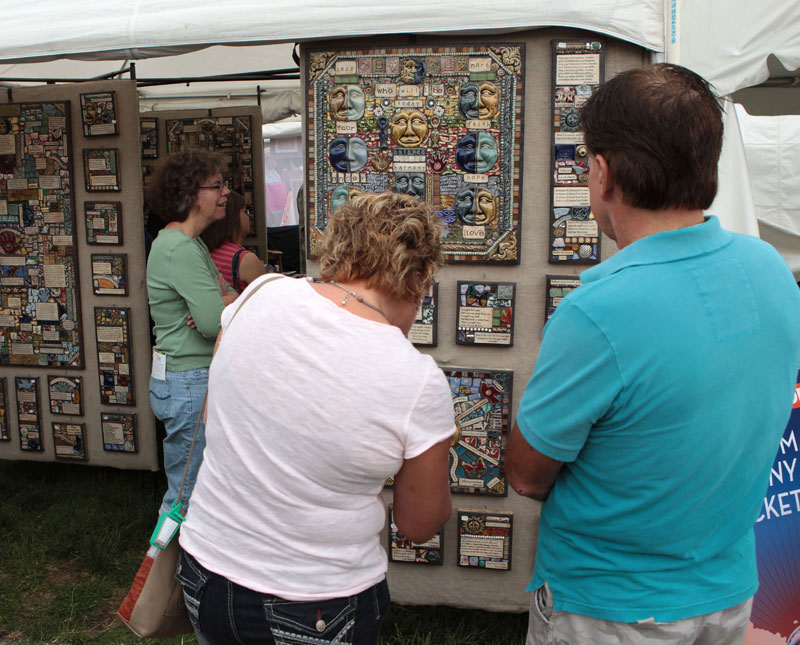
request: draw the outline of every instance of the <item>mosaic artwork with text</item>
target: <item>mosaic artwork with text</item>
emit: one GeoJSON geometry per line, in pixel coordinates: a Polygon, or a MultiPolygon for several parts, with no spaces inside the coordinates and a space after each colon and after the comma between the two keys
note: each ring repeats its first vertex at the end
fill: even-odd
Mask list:
{"type": "Polygon", "coordinates": [[[550,234],[549,263],[562,262],[580,264],[600,262],[600,230],[591,210],[589,198],[589,159],[581,125],[580,110],[604,79],[604,45],[597,41],[568,41],[556,40],[551,42],[553,50],[552,129],[552,158],[550,234]]]}
{"type": "Polygon", "coordinates": [[[0,365],[24,365],[34,367],[82,367],[81,340],[69,133],[69,102],[53,103],[0,104],[0,365]]]}
{"type": "Polygon", "coordinates": [[[407,194],[428,203],[439,215],[444,225],[444,253],[449,262],[519,263],[521,133],[523,104],[524,44],[509,44],[492,46],[413,47],[373,50],[309,52],[306,63],[308,113],[308,250],[311,257],[317,257],[320,239],[331,212],[357,194],[390,191],[407,194]]]}
{"type": "Polygon", "coordinates": [[[451,441],[449,471],[451,491],[461,493],[472,493],[502,496],[507,496],[503,449],[507,433],[511,406],[512,371],[464,370],[452,368],[443,368],[449,384],[454,407],[457,430],[451,441]]]}

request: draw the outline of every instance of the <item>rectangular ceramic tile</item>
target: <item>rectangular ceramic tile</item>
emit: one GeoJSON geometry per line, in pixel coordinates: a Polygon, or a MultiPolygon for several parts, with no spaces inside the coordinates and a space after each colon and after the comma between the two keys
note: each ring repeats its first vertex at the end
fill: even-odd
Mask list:
{"type": "Polygon", "coordinates": [[[473,493],[500,496],[507,496],[503,448],[509,428],[513,372],[501,370],[464,369],[445,367],[444,372],[450,387],[454,408],[457,431],[451,442],[449,469],[451,491],[455,493],[473,493]]]}
{"type": "Polygon", "coordinates": [[[516,306],[516,282],[488,282],[458,281],[457,289],[456,343],[462,345],[476,345],[513,346],[514,314],[516,306]]]}
{"type": "Polygon", "coordinates": [[[129,414],[109,413],[103,412],[101,415],[101,430],[104,450],[110,452],[136,453],[138,449],[137,440],[136,414],[129,414]]]}
{"type": "Polygon", "coordinates": [[[124,296],[128,295],[127,278],[127,254],[91,254],[91,263],[93,291],[94,295],[101,296],[111,295],[124,296]]]}
{"type": "Polygon", "coordinates": [[[438,283],[434,283],[423,298],[418,307],[415,319],[408,334],[408,339],[414,344],[420,346],[437,346],[437,319],[438,283]]]}
{"type": "Polygon", "coordinates": [[[72,415],[81,416],[83,413],[82,376],[48,376],[47,379],[50,410],[52,414],[59,415],[72,415]]]}
{"type": "Polygon", "coordinates": [[[457,509],[458,543],[458,566],[500,570],[511,570],[513,513],[483,510],[457,509]]]}
{"type": "Polygon", "coordinates": [[[101,404],[124,405],[135,405],[134,384],[132,373],[130,338],[130,309],[118,307],[94,307],[95,325],[99,373],[101,404]]]}
{"type": "Polygon", "coordinates": [[[84,135],[86,137],[92,137],[118,134],[118,128],[114,90],[105,92],[85,93],[80,94],[81,111],[84,135]]]}
{"type": "Polygon", "coordinates": [[[581,285],[580,279],[576,276],[546,275],[546,298],[545,321],[549,320],[559,304],[568,294],[581,285]]]}
{"type": "Polygon", "coordinates": [[[85,429],[85,423],[53,422],[52,427],[53,440],[56,459],[68,461],[83,461],[87,460],[85,429]]]}
{"type": "Polygon", "coordinates": [[[39,377],[15,377],[15,388],[20,436],[20,448],[24,451],[43,451],[41,414],[39,396],[39,377]]]}
{"type": "Polygon", "coordinates": [[[388,552],[390,561],[418,564],[443,565],[444,539],[443,533],[444,528],[440,529],[431,539],[423,543],[415,543],[400,532],[394,522],[393,515],[393,506],[389,504],[389,545],[388,552]]]}

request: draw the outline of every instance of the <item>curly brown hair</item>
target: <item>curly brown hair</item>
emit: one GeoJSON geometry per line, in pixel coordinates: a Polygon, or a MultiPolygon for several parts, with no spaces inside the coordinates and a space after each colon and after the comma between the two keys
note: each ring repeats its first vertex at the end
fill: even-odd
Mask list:
{"type": "Polygon", "coordinates": [[[222,171],[227,166],[224,159],[220,154],[200,149],[190,148],[167,156],[157,166],[151,178],[146,191],[147,206],[165,222],[184,222],[195,205],[200,186],[212,175],[222,171]]]}
{"type": "Polygon", "coordinates": [[[408,195],[387,192],[380,194],[361,195],[351,199],[331,215],[323,238],[320,259],[320,279],[342,282],[357,279],[365,279],[368,286],[403,301],[418,301],[424,296],[432,283],[437,270],[444,262],[441,247],[441,226],[438,216],[423,202],[408,195]]]}
{"type": "Polygon", "coordinates": [[[221,220],[214,222],[205,229],[200,236],[203,241],[206,245],[209,251],[214,251],[228,241],[237,242],[241,228],[241,221],[240,214],[242,209],[244,209],[246,204],[244,196],[237,192],[231,191],[228,196],[225,217],[221,220]]]}

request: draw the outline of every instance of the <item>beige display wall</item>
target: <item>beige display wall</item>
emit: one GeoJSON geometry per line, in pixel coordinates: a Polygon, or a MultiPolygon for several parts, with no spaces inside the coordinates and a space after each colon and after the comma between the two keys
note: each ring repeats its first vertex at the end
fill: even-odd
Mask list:
{"type": "Polygon", "coordinates": [[[251,135],[253,167],[253,195],[255,211],[255,221],[256,235],[246,239],[245,246],[257,247],[259,257],[266,260],[267,252],[264,176],[264,163],[262,139],[262,114],[259,106],[240,106],[205,110],[172,110],[141,113],[140,118],[156,118],[158,133],[158,157],[143,159],[142,166],[155,166],[160,159],[167,155],[166,121],[173,119],[196,119],[206,117],[250,117],[252,130],[251,135]]]}
{"type": "MultiPolygon", "coordinates": [[[[531,375],[538,351],[545,318],[545,274],[578,275],[586,266],[548,264],[552,115],[551,38],[600,40],[606,43],[605,75],[607,79],[626,69],[647,65],[649,54],[641,48],[594,33],[559,28],[518,32],[491,37],[472,36],[461,38],[427,36],[314,42],[314,49],[338,50],[401,46],[443,46],[460,43],[524,42],[526,46],[521,223],[521,261],[518,265],[448,264],[438,273],[438,347],[420,350],[433,356],[440,366],[513,370],[513,412],[531,375]],[[461,346],[455,344],[456,284],[458,280],[508,281],[517,283],[513,348],[461,346]]],[[[393,601],[410,604],[437,604],[502,611],[527,611],[530,598],[524,592],[532,573],[541,503],[521,497],[511,490],[506,497],[453,494],[453,514],[444,528],[444,566],[390,563],[388,578],[393,601]],[[457,567],[457,510],[462,508],[514,512],[511,571],[457,567]]],[[[602,241],[602,257],[606,258],[615,251],[614,243],[605,237],[602,241]]],[[[319,264],[309,260],[308,273],[316,276],[319,264]]],[[[392,492],[387,488],[383,494],[387,504],[391,502],[392,492]]],[[[388,540],[385,528],[381,538],[385,546],[388,540]]]]}
{"type": "Polygon", "coordinates": [[[70,462],[74,465],[99,465],[130,469],[156,470],[158,466],[154,419],[149,406],[149,378],[151,365],[148,309],[145,278],[144,232],[142,217],[141,165],[140,160],[138,102],[135,81],[120,80],[22,88],[0,93],[0,103],[70,101],[71,165],[75,229],[74,236],[77,251],[84,366],[82,370],[3,365],[0,369],[0,376],[7,377],[8,415],[11,441],[0,442],[0,459],[42,461],[53,461],[55,457],[51,427],[52,422],[85,423],[87,461],[70,462]],[[130,308],[131,380],[134,386],[135,406],[101,404],[100,397],[97,347],[95,337],[94,310],[96,306],[130,308]],[[19,432],[14,381],[17,376],[39,377],[39,395],[43,452],[20,451],[19,432]],[[87,245],[84,201],[117,201],[122,203],[122,245],[87,245]],[[118,135],[84,137],[80,106],[80,93],[115,91],[118,135]],[[117,148],[121,192],[86,192],[82,152],[83,148],[117,148]],[[127,254],[128,296],[93,296],[90,254],[127,254]],[[83,417],[51,415],[48,402],[47,379],[48,375],[83,376],[83,417]],[[108,452],[103,449],[100,412],[136,414],[138,452],[134,453],[108,452]]]}

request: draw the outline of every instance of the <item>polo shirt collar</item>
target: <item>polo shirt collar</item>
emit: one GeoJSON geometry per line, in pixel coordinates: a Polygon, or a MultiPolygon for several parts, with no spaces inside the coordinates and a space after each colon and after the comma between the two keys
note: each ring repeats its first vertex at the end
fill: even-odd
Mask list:
{"type": "Polygon", "coordinates": [[[729,244],[733,238],[733,233],[721,228],[718,217],[712,215],[706,217],[702,224],[659,233],[647,236],[634,242],[600,264],[582,272],[580,278],[583,284],[604,278],[631,266],[649,265],[675,261],[711,253],[729,244]]]}

